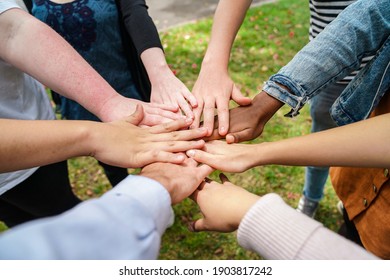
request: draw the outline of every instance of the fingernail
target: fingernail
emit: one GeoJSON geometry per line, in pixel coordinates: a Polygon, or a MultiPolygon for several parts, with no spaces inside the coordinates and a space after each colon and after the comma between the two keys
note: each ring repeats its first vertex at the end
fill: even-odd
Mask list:
{"type": "Polygon", "coordinates": [[[192,157],[194,157],[195,153],[195,151],[193,150],[189,150],[186,152],[187,156],[192,157]]]}
{"type": "Polygon", "coordinates": [[[181,155],[177,155],[176,158],[178,161],[183,161],[185,159],[184,155],[180,154],[181,155]]]}
{"type": "Polygon", "coordinates": [[[193,119],[191,118],[186,118],[186,122],[187,124],[191,124],[193,121],[193,119]]]}

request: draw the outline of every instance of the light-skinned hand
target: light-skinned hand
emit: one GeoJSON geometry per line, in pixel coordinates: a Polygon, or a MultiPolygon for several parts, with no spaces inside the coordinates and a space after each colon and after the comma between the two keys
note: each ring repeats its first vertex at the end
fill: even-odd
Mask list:
{"type": "Polygon", "coordinates": [[[154,163],[144,167],[141,172],[140,175],[153,179],[161,183],[167,190],[170,193],[172,204],[176,204],[180,202],[191,195],[194,191],[213,170],[212,168],[206,165],[198,165],[198,163],[192,159],[186,158],[182,164],[158,163],[154,163]]]}
{"type": "Polygon", "coordinates": [[[209,165],[216,169],[220,170],[224,172],[232,172],[237,173],[245,171],[256,165],[256,159],[259,155],[254,156],[254,145],[242,144],[227,144],[225,141],[217,140],[207,142],[202,150],[190,150],[186,152],[187,156],[194,159],[195,161],[209,165]]]}
{"type": "Polygon", "coordinates": [[[202,114],[203,114],[203,126],[208,129],[208,136],[211,135],[214,129],[214,122],[215,110],[217,111],[218,119],[218,130],[215,131],[221,136],[225,136],[229,130],[229,103],[231,99],[242,106],[251,104],[251,99],[243,96],[239,89],[230,78],[227,72],[220,72],[203,70],[207,68],[202,68],[202,69],[192,91],[198,102],[198,107],[194,109],[195,120],[192,127],[195,128],[200,126],[202,114]]]}
{"type": "Polygon", "coordinates": [[[260,197],[247,191],[246,190],[231,183],[224,174],[220,174],[220,178],[223,184],[213,181],[207,180],[190,196],[198,205],[203,217],[193,222],[188,226],[191,231],[208,231],[231,232],[236,230],[247,212],[257,201],[260,197]]]}
{"type": "Polygon", "coordinates": [[[151,102],[155,104],[162,104],[170,106],[175,113],[180,116],[182,113],[189,118],[195,118],[192,109],[197,106],[197,100],[188,89],[174,74],[167,63],[165,57],[163,50],[154,46],[142,52],[141,57],[148,74],[151,84],[151,102]]]}
{"type": "Polygon", "coordinates": [[[178,120],[151,127],[138,127],[139,122],[143,119],[142,106],[137,106],[136,112],[125,120],[117,121],[110,123],[96,123],[105,128],[100,129],[94,129],[89,138],[89,143],[95,143],[90,154],[100,161],[110,164],[122,167],[132,168],[141,167],[154,162],[168,162],[178,164],[183,163],[186,158],[185,154],[177,154],[180,152],[184,152],[190,149],[201,149],[204,145],[204,140],[193,140],[202,138],[206,134],[206,130],[202,128],[191,130],[182,130],[191,126],[192,119],[182,117],[178,120]]]}

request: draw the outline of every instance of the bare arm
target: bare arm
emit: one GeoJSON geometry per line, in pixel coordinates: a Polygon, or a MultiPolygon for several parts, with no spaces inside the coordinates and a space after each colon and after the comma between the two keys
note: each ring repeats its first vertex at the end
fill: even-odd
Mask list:
{"type": "Polygon", "coordinates": [[[182,110],[187,117],[193,118],[194,116],[192,108],[197,106],[197,102],[196,99],[184,84],[173,73],[166,61],[164,52],[160,48],[154,47],[155,48],[150,48],[142,52],[141,57],[148,74],[152,87],[151,98],[151,102],[161,104],[172,105],[176,111],[182,110]]]}
{"type": "Polygon", "coordinates": [[[152,125],[178,118],[173,112],[166,111],[164,106],[154,107],[142,102],[119,95],[60,35],[59,35],[49,27],[22,10],[18,9],[10,9],[0,15],[0,57],[9,63],[29,74],[47,86],[67,97],[77,102],[104,121],[110,121],[123,118],[134,112],[137,104],[142,104],[145,108],[145,118],[140,124],[152,125]]]}
{"type": "Polygon", "coordinates": [[[229,76],[228,71],[228,64],[233,43],[237,33],[245,17],[246,12],[252,1],[250,0],[231,1],[227,0],[220,0],[215,14],[210,41],[202,63],[200,74],[193,89],[193,93],[199,102],[198,107],[194,110],[195,116],[195,121],[194,126],[199,125],[200,119],[203,111],[204,122],[204,126],[209,129],[209,135],[212,133],[214,120],[214,108],[217,108],[219,124],[219,133],[224,136],[228,132],[229,124],[229,101],[231,98],[240,105],[246,105],[250,104],[251,99],[243,97],[241,93],[229,76]]]}
{"type": "Polygon", "coordinates": [[[188,127],[192,123],[191,119],[182,119],[162,125],[158,125],[150,128],[141,128],[136,125],[143,119],[142,107],[140,105],[136,112],[125,120],[106,123],[88,121],[32,120],[18,120],[0,119],[0,130],[4,132],[0,136],[0,172],[5,172],[44,165],[78,156],[92,156],[105,163],[127,168],[136,168],[155,162],[182,163],[186,157],[182,154],[176,154],[194,148],[203,148],[204,140],[190,141],[203,137],[206,133],[205,129],[175,131],[188,127]]]}
{"type": "Polygon", "coordinates": [[[131,0],[133,1],[119,0],[120,10],[126,30],[130,38],[129,46],[127,51],[134,51],[139,55],[145,68],[151,84],[151,102],[157,104],[162,104],[171,106],[174,111],[181,115],[181,109],[187,117],[193,117],[192,107],[196,107],[197,103],[195,98],[184,84],[176,77],[168,66],[157,29],[152,19],[148,13],[148,7],[144,0],[131,0]],[[135,49],[131,49],[131,41],[134,45],[135,49]]]}
{"type": "Polygon", "coordinates": [[[305,166],[309,165],[314,166],[335,166],[370,167],[390,167],[390,150],[387,145],[390,140],[390,131],[388,128],[390,121],[390,114],[386,114],[369,119],[341,127],[336,128],[329,130],[275,142],[247,145],[249,144],[227,144],[221,141],[213,141],[205,144],[205,151],[196,150],[187,152],[187,154],[199,162],[207,164],[217,169],[228,172],[241,172],[256,166],[271,164],[305,166]]]}

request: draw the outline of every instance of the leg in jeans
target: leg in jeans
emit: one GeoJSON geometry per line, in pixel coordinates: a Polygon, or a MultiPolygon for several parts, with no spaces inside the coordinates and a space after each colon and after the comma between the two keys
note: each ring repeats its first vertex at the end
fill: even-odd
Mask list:
{"type": "MultiPolygon", "coordinates": [[[[303,196],[300,201],[297,210],[313,218],[319,202],[322,198],[325,184],[329,174],[329,167],[316,167],[310,166],[305,168],[305,182],[303,192],[303,196]]],[[[335,127],[336,125],[330,116],[329,110],[334,102],[347,85],[334,83],[336,84],[330,85],[313,98],[310,101],[310,112],[312,120],[312,125],[311,132],[317,132],[335,127]]]]}
{"type": "Polygon", "coordinates": [[[80,199],[73,193],[68,176],[67,162],[62,162],[40,167],[37,171],[24,181],[0,196],[0,220],[4,222],[9,228],[21,223],[29,221],[36,218],[40,218],[59,214],[70,209],[79,203],[80,199]]]}

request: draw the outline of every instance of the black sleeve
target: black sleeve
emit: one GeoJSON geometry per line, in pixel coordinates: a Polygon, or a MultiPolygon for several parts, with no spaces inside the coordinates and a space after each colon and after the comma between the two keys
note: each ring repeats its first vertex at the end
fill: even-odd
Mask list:
{"type": "Polygon", "coordinates": [[[144,0],[119,0],[119,6],[122,17],[125,27],[133,42],[135,47],[138,54],[139,55],[145,50],[149,48],[156,47],[163,49],[157,29],[152,19],[148,13],[148,7],[144,0]]]}
{"type": "Polygon", "coordinates": [[[32,8],[32,0],[23,0],[23,1],[27,8],[30,14],[31,14],[32,8]]]}

